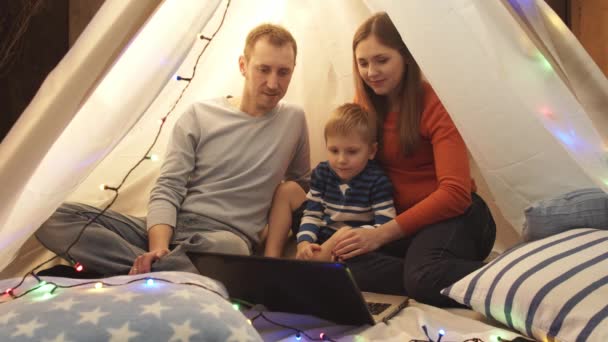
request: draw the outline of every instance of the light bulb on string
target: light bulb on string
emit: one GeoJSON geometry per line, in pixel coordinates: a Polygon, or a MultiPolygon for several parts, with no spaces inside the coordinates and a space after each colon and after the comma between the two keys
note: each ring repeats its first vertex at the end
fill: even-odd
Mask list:
{"type": "Polygon", "coordinates": [[[152,161],[155,162],[159,160],[159,158],[157,154],[152,154],[147,156],[144,158],[152,161]]]}
{"type": "Polygon", "coordinates": [[[84,266],[79,262],[78,262],[74,265],[74,269],[78,272],[82,272],[84,270],[84,266]]]}
{"type": "Polygon", "coordinates": [[[109,186],[105,184],[100,184],[99,187],[99,189],[103,191],[108,190],[117,191],[118,189],[114,187],[109,186]]]}
{"type": "Polygon", "coordinates": [[[44,293],[46,294],[42,295],[41,300],[43,300],[44,301],[49,299],[53,297],[53,294],[49,293],[44,293]]]}
{"type": "Polygon", "coordinates": [[[438,337],[437,342],[441,342],[441,340],[445,334],[445,331],[442,329],[441,328],[438,332],[438,337]]]}
{"type": "Polygon", "coordinates": [[[150,286],[154,285],[154,279],[150,278],[149,277],[146,281],[146,283],[149,287],[150,286]]]}
{"type": "Polygon", "coordinates": [[[103,283],[101,282],[97,282],[97,284],[96,282],[94,286],[95,288],[96,289],[102,289],[103,287],[103,283]]]}
{"type": "Polygon", "coordinates": [[[301,340],[302,336],[301,338],[301,333],[299,332],[297,332],[295,336],[296,340],[299,340],[297,341],[301,340]]]}

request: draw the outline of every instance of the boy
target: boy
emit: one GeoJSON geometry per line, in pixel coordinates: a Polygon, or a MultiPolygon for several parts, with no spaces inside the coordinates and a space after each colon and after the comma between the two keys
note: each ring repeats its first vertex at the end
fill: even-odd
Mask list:
{"type": "MultiPolygon", "coordinates": [[[[339,235],[348,229],[372,229],[394,218],[395,212],[392,197],[392,187],[388,178],[378,164],[373,160],[377,150],[376,120],[358,105],[347,103],[337,108],[332,114],[325,127],[325,136],[328,160],[319,164],[313,172],[309,191],[306,198],[299,201],[305,208],[297,236],[297,251],[296,258],[308,260],[329,261],[333,260],[331,252],[339,235]]],[[[294,203],[294,198],[279,198],[278,195],[289,195],[287,191],[282,192],[276,191],[274,203],[288,203],[290,208],[297,207],[294,203]]],[[[269,227],[269,241],[275,235],[281,234],[286,236],[287,227],[280,230],[271,220],[269,227]]],[[[284,217],[291,216],[291,212],[283,212],[284,217]]],[[[271,212],[271,217],[278,214],[271,212]]],[[[272,211],[276,210],[274,205],[272,211]]]]}

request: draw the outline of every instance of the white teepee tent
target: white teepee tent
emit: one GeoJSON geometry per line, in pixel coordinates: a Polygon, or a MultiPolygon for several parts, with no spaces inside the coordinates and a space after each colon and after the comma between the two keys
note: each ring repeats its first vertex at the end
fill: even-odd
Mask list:
{"type": "MultiPolygon", "coordinates": [[[[99,191],[99,184],[117,185],[151,145],[159,126],[158,121],[170,111],[187,83],[174,76],[190,77],[196,64],[196,74],[169,117],[152,153],[162,156],[170,127],[188,102],[226,94],[240,95],[242,81],[236,64],[247,32],[262,21],[284,24],[294,35],[299,45],[296,71],[285,100],[305,107],[310,131],[313,165],[323,159],[322,125],[326,114],[336,105],[352,99],[351,39],[355,29],[371,12],[387,10],[419,64],[453,118],[466,141],[496,204],[516,231],[523,221],[523,209],[532,201],[581,187],[598,186],[608,190],[608,164],[604,144],[607,140],[608,81],[565,26],[542,0],[465,0],[443,1],[360,0],[231,0],[222,26],[211,42],[199,36],[211,37],[221,22],[227,2],[218,0],[138,1],[107,0],[66,57],[47,78],[38,93],[0,147],[0,175],[3,190],[0,194],[0,271],[15,259],[24,243],[61,202],[67,199],[102,206],[108,203],[114,193],[99,191]],[[207,48],[197,64],[197,58],[207,44],[207,48]]],[[[136,215],[145,215],[148,192],[158,172],[159,162],[145,161],[129,176],[113,209],[136,215]]]]}

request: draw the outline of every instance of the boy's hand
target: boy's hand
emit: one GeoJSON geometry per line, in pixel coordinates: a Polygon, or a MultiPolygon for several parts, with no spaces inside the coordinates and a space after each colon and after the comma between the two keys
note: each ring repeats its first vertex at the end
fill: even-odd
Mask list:
{"type": "Polygon", "coordinates": [[[303,241],[303,242],[298,243],[297,248],[296,259],[307,260],[311,259],[313,256],[315,252],[317,252],[321,251],[321,247],[320,245],[315,243],[311,243],[307,241],[303,241]]]}

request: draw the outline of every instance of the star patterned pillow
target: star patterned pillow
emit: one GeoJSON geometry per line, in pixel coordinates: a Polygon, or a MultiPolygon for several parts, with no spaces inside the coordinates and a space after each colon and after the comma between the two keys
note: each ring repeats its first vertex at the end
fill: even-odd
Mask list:
{"type": "MultiPolygon", "coordinates": [[[[122,276],[93,280],[72,279],[46,276],[41,284],[35,277],[28,277],[23,285],[13,291],[17,297],[29,290],[33,291],[15,299],[5,294],[0,298],[0,335],[3,341],[51,341],[55,342],[82,341],[228,341],[236,342],[258,341],[262,339],[243,314],[232,306],[225,289],[221,284],[207,277],[183,272],[158,272],[140,276],[122,276]]],[[[4,290],[16,285],[20,279],[0,280],[0,289],[4,290]]]]}

